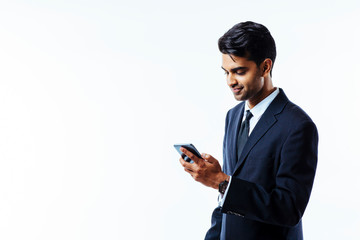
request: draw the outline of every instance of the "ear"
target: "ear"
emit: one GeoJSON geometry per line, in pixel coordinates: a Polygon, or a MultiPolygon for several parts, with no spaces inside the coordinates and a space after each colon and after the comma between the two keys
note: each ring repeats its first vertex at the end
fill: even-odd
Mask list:
{"type": "Polygon", "coordinates": [[[273,64],[271,59],[267,58],[268,59],[265,59],[261,65],[262,75],[263,77],[268,76],[270,76],[270,73],[272,68],[272,64],[273,64]]]}

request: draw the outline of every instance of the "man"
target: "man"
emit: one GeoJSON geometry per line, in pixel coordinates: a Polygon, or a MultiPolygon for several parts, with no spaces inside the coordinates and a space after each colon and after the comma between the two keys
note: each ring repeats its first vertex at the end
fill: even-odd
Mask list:
{"type": "Polygon", "coordinates": [[[242,102],[230,110],[226,116],[225,133],[223,147],[223,172],[218,161],[209,154],[202,154],[202,158],[198,158],[184,148],[180,149],[195,162],[190,164],[181,158],[180,161],[186,172],[190,173],[195,180],[220,191],[219,205],[214,211],[212,217],[212,225],[206,235],[205,240],[219,239],[224,240],[240,239],[249,240],[276,240],[289,239],[294,240],[303,239],[301,220],[310,196],[316,169],[318,137],[316,126],[307,114],[296,105],[289,101],[282,89],[273,86],[271,75],[276,55],[275,42],[267,28],[263,25],[252,22],[244,22],[236,25],[227,32],[219,40],[219,48],[222,54],[222,68],[225,72],[227,83],[234,95],[235,99],[242,102]]]}

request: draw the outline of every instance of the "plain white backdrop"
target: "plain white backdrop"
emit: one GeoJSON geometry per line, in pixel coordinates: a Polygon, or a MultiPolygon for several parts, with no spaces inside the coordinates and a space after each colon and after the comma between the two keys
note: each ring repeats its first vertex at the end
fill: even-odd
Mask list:
{"type": "Polygon", "coordinates": [[[317,124],[320,136],[318,169],[311,198],[303,219],[305,239],[360,239],[359,175],[360,163],[359,145],[360,127],[359,98],[360,8],[359,1],[188,1],[92,1],[0,0],[0,239],[12,240],[25,239],[161,239],[202,239],[210,224],[211,212],[216,205],[217,192],[191,180],[178,162],[179,156],[173,148],[174,143],[191,142],[202,152],[210,153],[222,162],[222,143],[225,115],[228,109],[237,104],[226,84],[221,65],[221,56],[217,48],[217,39],[236,23],[248,20],[259,22],[268,27],[276,41],[278,53],[273,72],[273,84],[284,89],[288,97],[304,109],[317,124]]]}

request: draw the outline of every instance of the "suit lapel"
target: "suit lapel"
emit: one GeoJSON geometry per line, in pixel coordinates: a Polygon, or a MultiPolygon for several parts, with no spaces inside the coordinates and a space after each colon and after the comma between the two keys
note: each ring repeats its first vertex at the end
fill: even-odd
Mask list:
{"type": "MultiPolygon", "coordinates": [[[[237,170],[241,167],[248,155],[251,150],[256,144],[266,133],[277,121],[276,116],[278,114],[283,110],[288,100],[285,94],[280,87],[280,91],[278,95],[269,106],[260,119],[251,133],[235,166],[233,173],[233,176],[237,170]]],[[[237,145],[237,141],[236,142],[237,145]]]]}
{"type": "Polygon", "coordinates": [[[230,137],[231,141],[229,141],[233,144],[230,144],[231,148],[230,154],[231,154],[229,158],[228,157],[229,170],[230,170],[228,174],[232,173],[234,171],[237,161],[236,162],[237,156],[237,140],[240,127],[241,123],[241,120],[243,116],[244,110],[244,102],[240,103],[242,104],[238,109],[234,116],[234,118],[232,122],[233,126],[231,129],[235,129],[235,131],[231,131],[230,134],[231,134],[230,137]]]}

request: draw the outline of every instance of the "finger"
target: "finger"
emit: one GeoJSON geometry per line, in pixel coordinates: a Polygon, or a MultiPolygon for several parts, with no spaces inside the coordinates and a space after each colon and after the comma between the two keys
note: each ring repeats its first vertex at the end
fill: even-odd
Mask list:
{"type": "Polygon", "coordinates": [[[209,162],[209,163],[213,163],[218,162],[215,158],[210,155],[211,154],[202,153],[202,158],[209,162]]]}
{"type": "Polygon", "coordinates": [[[195,164],[190,164],[192,163],[187,162],[182,158],[179,159],[179,160],[181,164],[185,169],[189,169],[189,170],[193,171],[193,165],[195,164]]]}
{"type": "Polygon", "coordinates": [[[181,147],[180,150],[187,156],[196,163],[198,163],[200,159],[191,152],[186,149],[187,148],[181,147]]]}

